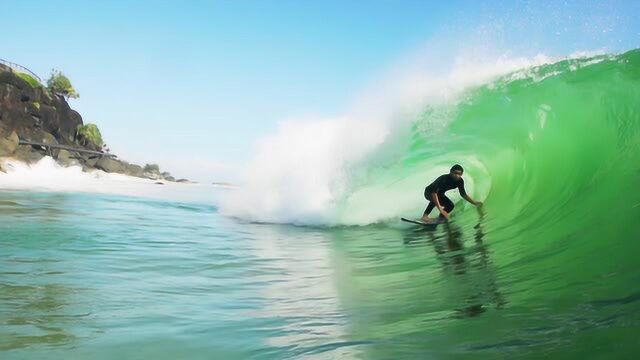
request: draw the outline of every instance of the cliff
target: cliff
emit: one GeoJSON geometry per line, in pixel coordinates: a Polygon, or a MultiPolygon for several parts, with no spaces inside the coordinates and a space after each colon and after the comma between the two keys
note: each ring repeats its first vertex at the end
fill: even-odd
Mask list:
{"type": "Polygon", "coordinates": [[[153,179],[175,180],[167,173],[160,173],[159,169],[149,169],[117,159],[72,151],[53,149],[48,150],[40,146],[19,145],[19,140],[54,145],[64,145],[79,149],[100,151],[100,147],[78,135],[78,129],[83,123],[81,115],[71,108],[64,97],[50,92],[35,79],[16,72],[6,65],[0,64],[0,158],[13,158],[28,163],[35,163],[48,154],[64,166],[77,165],[81,166],[86,170],[98,169],[108,172],[122,173],[128,175],[153,179]]]}

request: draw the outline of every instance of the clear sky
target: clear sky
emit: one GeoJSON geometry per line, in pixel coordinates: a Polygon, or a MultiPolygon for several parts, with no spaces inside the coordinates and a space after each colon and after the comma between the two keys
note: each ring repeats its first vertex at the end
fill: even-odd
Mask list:
{"type": "Polygon", "coordinates": [[[500,46],[530,55],[540,52],[559,56],[579,50],[603,49],[617,51],[638,47],[640,43],[640,1],[485,1],[284,1],[52,1],[0,0],[3,34],[0,43],[0,58],[24,65],[45,79],[52,68],[63,70],[82,97],[69,102],[83,117],[84,121],[98,124],[107,143],[121,157],[138,163],[155,162],[176,175],[204,181],[233,179],[239,165],[251,157],[252,144],[261,136],[273,130],[279,120],[307,114],[337,115],[346,109],[361,89],[398,59],[438,34],[472,32],[487,26],[498,33],[500,46]]]}

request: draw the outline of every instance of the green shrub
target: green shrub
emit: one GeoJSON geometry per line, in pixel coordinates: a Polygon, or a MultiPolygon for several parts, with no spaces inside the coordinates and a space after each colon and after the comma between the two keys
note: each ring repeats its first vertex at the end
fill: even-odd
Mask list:
{"type": "Polygon", "coordinates": [[[154,172],[159,173],[159,166],[156,164],[146,164],[143,170],[146,172],[154,172]]]}
{"type": "Polygon", "coordinates": [[[83,142],[89,142],[97,147],[101,147],[103,144],[103,140],[100,132],[98,128],[95,124],[87,124],[83,125],[80,125],[77,130],[77,133],[82,143],[83,142]]]}
{"type": "Polygon", "coordinates": [[[71,84],[69,79],[61,72],[56,70],[52,70],[51,76],[47,81],[47,86],[49,90],[53,93],[61,95],[67,98],[78,98],[79,94],[75,90],[71,84]]]}
{"type": "Polygon", "coordinates": [[[16,72],[17,75],[24,80],[33,88],[42,87],[42,84],[35,78],[29,74],[21,72],[16,72]]]}

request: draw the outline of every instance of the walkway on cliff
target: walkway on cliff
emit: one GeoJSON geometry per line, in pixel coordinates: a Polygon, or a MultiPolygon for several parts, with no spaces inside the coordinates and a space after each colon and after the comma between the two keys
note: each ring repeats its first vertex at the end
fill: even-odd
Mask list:
{"type": "Polygon", "coordinates": [[[39,146],[44,148],[50,154],[52,149],[57,149],[66,150],[71,152],[84,153],[92,155],[96,155],[101,157],[105,157],[116,158],[117,156],[113,154],[90,150],[79,148],[75,148],[70,146],[55,144],[49,144],[29,141],[21,139],[19,141],[19,145],[24,145],[39,146]]]}

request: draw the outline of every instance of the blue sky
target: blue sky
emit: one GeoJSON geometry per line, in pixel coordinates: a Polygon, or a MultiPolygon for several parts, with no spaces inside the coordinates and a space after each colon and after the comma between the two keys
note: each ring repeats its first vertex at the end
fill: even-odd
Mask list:
{"type": "Polygon", "coordinates": [[[141,163],[156,162],[176,175],[205,181],[233,179],[239,166],[251,157],[252,144],[261,136],[274,130],[279,120],[307,114],[335,115],[344,111],[363,88],[398,59],[432,38],[443,34],[472,32],[485,26],[494,30],[500,47],[528,55],[543,52],[552,55],[563,55],[577,50],[600,49],[619,51],[636,47],[640,44],[640,1],[566,2],[488,1],[226,1],[32,1],[0,0],[4,32],[0,45],[0,58],[22,64],[46,79],[52,68],[60,69],[69,77],[81,96],[70,104],[83,115],[84,121],[98,124],[107,143],[122,158],[141,163]]]}

